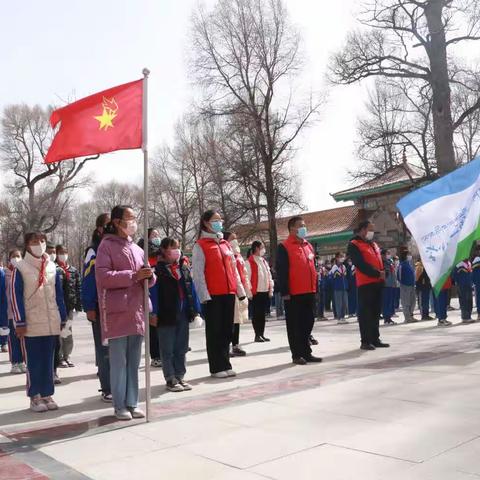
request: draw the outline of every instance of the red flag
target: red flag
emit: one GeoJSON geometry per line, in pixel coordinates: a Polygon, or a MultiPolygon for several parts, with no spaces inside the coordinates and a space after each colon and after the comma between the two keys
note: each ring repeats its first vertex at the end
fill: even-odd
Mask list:
{"type": "Polygon", "coordinates": [[[82,99],[52,112],[50,122],[53,129],[60,122],[60,127],[53,140],[45,159],[45,163],[51,163],[83,156],[104,153],[119,150],[141,148],[142,144],[142,112],[143,80],[138,80],[106,90],[82,99]]]}

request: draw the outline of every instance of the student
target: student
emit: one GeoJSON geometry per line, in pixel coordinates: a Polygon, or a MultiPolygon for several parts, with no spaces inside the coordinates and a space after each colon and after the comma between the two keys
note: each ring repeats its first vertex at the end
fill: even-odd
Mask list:
{"type": "Polygon", "coordinates": [[[110,371],[109,352],[108,345],[103,345],[102,340],[99,304],[95,274],[95,268],[97,252],[104,235],[105,226],[110,222],[110,215],[107,213],[103,213],[96,218],[96,227],[92,235],[91,244],[86,250],[85,254],[82,278],[82,306],[86,312],[87,320],[91,323],[95,349],[95,355],[97,370],[97,374],[100,384],[101,400],[106,403],[111,403],[112,399],[110,383],[110,371]]]}
{"type": "Polygon", "coordinates": [[[151,290],[152,307],[151,323],[157,326],[158,337],[163,371],[167,390],[173,392],[181,392],[191,390],[191,385],[184,380],[186,372],[186,354],[188,350],[189,338],[189,324],[200,312],[201,307],[193,284],[189,265],[181,254],[178,241],[171,238],[163,238],[160,245],[159,258],[156,268],[157,281],[151,290]]]}
{"type": "Polygon", "coordinates": [[[475,256],[472,262],[472,280],[474,285],[475,291],[475,300],[477,312],[477,320],[480,320],[480,250],[476,248],[475,252],[475,256]]]}
{"type": "Polygon", "coordinates": [[[250,254],[247,260],[246,269],[251,286],[252,296],[252,322],[255,334],[254,341],[258,343],[268,342],[271,340],[265,336],[266,309],[269,304],[270,299],[273,295],[274,284],[269,265],[264,257],[266,252],[265,247],[261,241],[254,241],[251,246],[250,250],[250,254]]]}
{"type": "Polygon", "coordinates": [[[8,264],[5,270],[5,279],[7,298],[7,311],[9,334],[8,340],[9,344],[10,360],[12,366],[11,371],[12,374],[17,374],[26,373],[25,361],[20,341],[16,334],[13,317],[13,311],[11,301],[11,291],[12,285],[11,280],[13,271],[17,263],[22,260],[21,250],[17,249],[13,249],[9,251],[8,264]]]}
{"type": "MultiPolygon", "coordinates": [[[[54,244],[50,242],[47,242],[46,247],[46,253],[49,257],[50,261],[56,266],[57,273],[59,274],[62,281],[62,290],[65,291],[65,276],[64,272],[56,263],[56,248],[54,244]]],[[[54,384],[58,385],[62,383],[59,377],[58,373],[58,369],[60,362],[60,334],[56,339],[55,347],[54,362],[54,384]]],[[[66,324],[64,324],[61,329],[61,333],[66,324]]]]}
{"type": "Polygon", "coordinates": [[[319,260],[318,265],[318,279],[317,302],[317,312],[318,320],[323,321],[328,320],[325,316],[325,285],[326,281],[327,273],[323,260],[319,260]]]}
{"type": "Polygon", "coordinates": [[[355,274],[356,270],[351,259],[347,258],[346,266],[347,270],[348,299],[348,313],[349,317],[355,317],[357,313],[357,295],[356,278],[355,274]]]}
{"type": "Polygon", "coordinates": [[[430,309],[430,296],[432,288],[430,279],[420,259],[416,264],[415,274],[416,278],[416,286],[419,296],[419,305],[421,313],[421,320],[432,320],[433,318],[429,315],[430,309]]]}
{"type": "Polygon", "coordinates": [[[340,324],[347,324],[345,317],[347,313],[348,303],[348,297],[347,290],[348,286],[347,281],[347,270],[344,264],[345,260],[345,255],[338,252],[335,255],[335,262],[330,272],[332,280],[334,295],[334,300],[337,323],[340,324]]]}
{"type": "Polygon", "coordinates": [[[242,256],[239,244],[235,233],[231,232],[224,232],[224,238],[230,245],[235,256],[237,269],[238,273],[247,297],[240,301],[237,296],[235,302],[235,310],[232,343],[232,349],[230,353],[230,357],[242,357],[246,356],[246,353],[240,345],[240,325],[248,321],[248,311],[249,301],[252,297],[250,281],[247,274],[246,263],[242,256]]]}
{"type": "Polygon", "coordinates": [[[398,280],[398,276],[397,274],[400,263],[399,256],[395,255],[394,258],[395,277],[394,298],[395,317],[397,316],[396,312],[399,311],[400,305],[400,285],[398,280]]]}
{"type": "Polygon", "coordinates": [[[8,308],[7,301],[6,285],[5,274],[4,269],[0,268],[0,335],[6,338],[8,343],[9,334],[10,332],[8,324],[9,324],[7,312],[8,308]]]}
{"type": "MultiPolygon", "coordinates": [[[[82,312],[81,295],[81,278],[77,269],[69,263],[68,249],[63,245],[56,245],[56,263],[64,271],[64,296],[67,313],[67,317],[70,325],[74,317],[74,312],[82,312]]],[[[73,335],[71,325],[68,330],[68,335],[60,335],[59,367],[62,368],[74,367],[74,363],[70,360],[70,356],[73,350],[73,335]]]]}
{"type": "Polygon", "coordinates": [[[392,319],[392,317],[395,313],[395,308],[394,291],[396,283],[395,268],[390,250],[383,249],[382,252],[383,267],[385,272],[385,283],[383,291],[382,306],[384,325],[394,325],[395,323],[392,319]]]}
{"type": "Polygon", "coordinates": [[[205,317],[206,346],[210,372],[212,377],[222,379],[236,376],[236,372],[232,368],[229,355],[229,347],[232,340],[235,308],[235,294],[241,300],[245,299],[246,295],[237,270],[235,256],[228,242],[223,239],[223,221],[219,213],[214,210],[207,210],[200,219],[200,233],[192,253],[192,274],[205,317]]]}
{"type": "MultiPolygon", "coordinates": [[[[157,229],[153,228],[148,228],[148,242],[149,264],[152,268],[156,268],[160,249],[161,237],[157,229]]],[[[155,368],[161,368],[162,364],[161,361],[157,327],[153,325],[149,325],[150,334],[149,337],[151,366],[155,368]]],[[[143,238],[139,240],[138,245],[140,248],[144,249],[144,240],[143,238]]]]}
{"type": "Polygon", "coordinates": [[[285,302],[287,334],[292,357],[292,362],[297,365],[305,365],[309,363],[319,363],[323,359],[312,355],[311,342],[311,335],[314,324],[315,312],[315,301],[318,285],[317,272],[315,266],[315,254],[312,245],[306,240],[307,234],[307,227],[302,216],[294,216],[288,220],[289,237],[278,246],[276,263],[279,287],[285,302]]]}
{"type": "Polygon", "coordinates": [[[401,250],[399,257],[400,262],[397,274],[400,286],[400,294],[402,310],[404,315],[404,323],[413,323],[419,321],[413,317],[416,303],[415,280],[415,273],[412,261],[412,257],[407,250],[401,250]]]}
{"type": "Polygon", "coordinates": [[[54,390],[54,357],[57,338],[60,333],[61,326],[65,324],[66,314],[62,284],[62,279],[55,266],[46,253],[46,236],[39,232],[32,232],[25,235],[25,247],[24,258],[16,264],[12,277],[11,303],[13,307],[13,317],[17,336],[21,339],[25,353],[27,364],[27,394],[30,398],[30,409],[35,412],[43,412],[59,409],[53,398],[54,390]]]}
{"type": "Polygon", "coordinates": [[[119,420],[128,420],[145,417],[143,411],[138,408],[138,371],[141,357],[142,343],[145,330],[145,316],[150,313],[144,311],[144,282],[148,279],[150,288],[156,283],[151,267],[144,267],[144,251],[131,239],[137,232],[137,218],[131,206],[121,205],[113,208],[106,231],[98,250],[96,262],[96,278],[100,301],[100,318],[102,326],[102,341],[108,341],[110,358],[110,379],[115,415],[119,420]]]}
{"type": "Polygon", "coordinates": [[[466,324],[476,322],[471,318],[473,306],[472,285],[472,267],[470,262],[467,258],[456,265],[453,275],[453,279],[458,288],[458,293],[461,312],[462,323],[466,324]]]}
{"type": "Polygon", "coordinates": [[[434,295],[434,303],[435,311],[438,321],[438,326],[441,327],[451,326],[453,324],[447,320],[448,293],[452,285],[452,279],[450,275],[446,281],[444,285],[438,295],[438,296],[434,295]]]}

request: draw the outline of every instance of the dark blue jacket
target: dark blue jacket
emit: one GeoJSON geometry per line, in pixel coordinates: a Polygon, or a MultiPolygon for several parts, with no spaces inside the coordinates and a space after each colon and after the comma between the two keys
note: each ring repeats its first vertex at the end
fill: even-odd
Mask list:
{"type": "Polygon", "coordinates": [[[330,271],[330,275],[332,279],[333,290],[338,291],[346,291],[348,288],[346,267],[343,264],[339,265],[335,264],[330,271]]]}
{"type": "Polygon", "coordinates": [[[476,286],[480,286],[480,257],[477,257],[473,260],[472,265],[472,276],[473,282],[476,286]]]}
{"type": "Polygon", "coordinates": [[[473,279],[471,266],[468,261],[467,265],[465,262],[459,262],[454,269],[452,277],[455,283],[460,287],[472,287],[473,279]]]}
{"type": "Polygon", "coordinates": [[[201,305],[192,280],[189,266],[186,262],[181,260],[178,272],[180,276],[179,281],[174,277],[168,264],[162,261],[158,262],[156,269],[157,282],[150,290],[150,296],[152,303],[152,313],[158,317],[158,327],[175,325],[180,318],[182,314],[185,314],[191,322],[201,311],[201,305]]]}
{"type": "Polygon", "coordinates": [[[87,249],[84,261],[81,290],[81,301],[84,311],[98,311],[98,299],[95,272],[95,265],[98,245],[93,245],[87,249]]]}
{"type": "Polygon", "coordinates": [[[397,273],[397,277],[401,285],[406,286],[415,286],[415,272],[411,263],[407,260],[405,260],[400,263],[397,273]]]}

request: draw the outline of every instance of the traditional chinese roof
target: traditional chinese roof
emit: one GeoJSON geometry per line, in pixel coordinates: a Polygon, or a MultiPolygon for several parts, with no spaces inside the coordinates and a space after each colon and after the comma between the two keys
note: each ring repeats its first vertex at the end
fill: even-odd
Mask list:
{"type": "MultiPolygon", "coordinates": [[[[316,239],[320,240],[325,239],[338,240],[344,237],[347,238],[352,235],[353,230],[362,218],[362,210],[357,206],[353,205],[326,210],[306,213],[302,214],[307,226],[308,232],[308,239],[312,240],[316,239]]],[[[268,222],[264,221],[256,224],[240,225],[233,228],[239,238],[240,242],[245,244],[257,239],[268,242],[268,222]]],[[[282,240],[288,237],[288,221],[292,216],[277,219],[278,239],[282,240]]]]}
{"type": "Polygon", "coordinates": [[[395,166],[384,173],[358,186],[332,194],[330,195],[337,201],[346,201],[358,199],[358,198],[399,189],[401,189],[412,185],[412,180],[416,181],[420,180],[424,177],[424,173],[418,168],[413,165],[406,163],[402,163],[401,165],[395,166]]]}

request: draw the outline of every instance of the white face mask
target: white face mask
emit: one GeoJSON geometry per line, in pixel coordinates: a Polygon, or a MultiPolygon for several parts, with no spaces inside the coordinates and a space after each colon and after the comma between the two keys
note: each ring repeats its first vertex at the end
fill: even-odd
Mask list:
{"type": "Polygon", "coordinates": [[[128,220],[130,221],[126,221],[127,226],[124,229],[125,233],[129,236],[131,237],[134,236],[138,229],[137,221],[135,220],[128,220]]]}
{"type": "Polygon", "coordinates": [[[391,255],[386,255],[386,259],[390,260],[392,257],[391,255]]]}
{"type": "Polygon", "coordinates": [[[42,242],[38,245],[32,245],[30,248],[31,252],[35,257],[40,258],[46,251],[46,242],[42,242]]]}
{"type": "Polygon", "coordinates": [[[339,262],[343,264],[345,261],[345,257],[340,257],[339,260],[339,262]]]}
{"type": "Polygon", "coordinates": [[[56,253],[52,253],[48,255],[50,256],[49,257],[52,262],[55,262],[57,257],[56,253]]]}
{"type": "Polygon", "coordinates": [[[235,254],[237,254],[241,253],[241,250],[237,239],[235,239],[230,242],[230,244],[232,249],[235,254]]]}
{"type": "Polygon", "coordinates": [[[371,241],[374,237],[374,232],[372,231],[368,231],[366,234],[366,240],[371,241]]]}
{"type": "Polygon", "coordinates": [[[22,259],[19,257],[12,257],[10,260],[10,264],[15,267],[22,259]]]}
{"type": "Polygon", "coordinates": [[[61,254],[59,255],[58,256],[58,260],[63,263],[67,263],[68,259],[68,254],[61,254]]]}
{"type": "Polygon", "coordinates": [[[266,253],[266,249],[265,248],[261,248],[259,252],[259,254],[261,257],[265,256],[266,253]]]}
{"type": "Polygon", "coordinates": [[[411,262],[413,258],[412,255],[407,255],[407,261],[411,262]]]}

